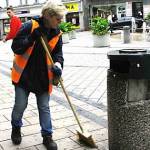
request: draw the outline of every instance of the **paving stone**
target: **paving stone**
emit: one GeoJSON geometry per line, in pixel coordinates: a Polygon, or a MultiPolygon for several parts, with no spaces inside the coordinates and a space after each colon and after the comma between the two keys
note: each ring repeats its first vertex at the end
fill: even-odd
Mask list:
{"type": "Polygon", "coordinates": [[[96,143],[96,144],[98,147],[96,148],[92,148],[84,146],[85,147],[78,148],[75,150],[109,150],[108,147],[108,141],[106,141],[108,140],[96,143]]]}
{"type": "Polygon", "coordinates": [[[80,100],[79,100],[76,98],[71,97],[71,100],[72,104],[76,105],[77,106],[81,106],[86,105],[86,103],[80,100]]]}
{"type": "Polygon", "coordinates": [[[55,112],[51,113],[52,120],[56,120],[65,118],[69,117],[73,117],[73,112],[72,114],[71,110],[62,110],[64,111],[55,112]]]}
{"type": "Polygon", "coordinates": [[[0,110],[3,109],[12,108],[13,104],[12,106],[12,103],[4,103],[0,105],[0,110]]]}
{"type": "Polygon", "coordinates": [[[39,133],[40,133],[41,128],[40,128],[39,124],[35,124],[37,125],[33,125],[22,127],[21,132],[22,130],[22,132],[25,136],[28,135],[39,133]]]}
{"type": "Polygon", "coordinates": [[[59,105],[57,106],[55,106],[50,108],[51,113],[55,112],[59,112],[67,109],[66,108],[66,107],[59,105]]]}
{"type": "Polygon", "coordinates": [[[62,129],[55,129],[53,132],[53,138],[54,140],[58,140],[70,137],[74,136],[74,134],[70,131],[64,128],[60,128],[62,129]]]}
{"type": "MultiPolygon", "coordinates": [[[[68,138],[63,138],[65,139],[57,140],[56,142],[58,146],[58,149],[61,150],[75,150],[79,148],[81,146],[79,145],[75,142],[68,138]]],[[[36,146],[38,150],[46,150],[44,146],[42,145],[44,144],[41,144],[36,146]]]]}
{"type": "Polygon", "coordinates": [[[9,129],[11,128],[11,124],[8,120],[7,122],[0,123],[0,131],[4,130],[9,129]]]}
{"type": "Polygon", "coordinates": [[[108,145],[108,140],[104,140],[106,141],[102,141],[97,143],[98,147],[99,150],[109,150],[108,145]]]}
{"type": "Polygon", "coordinates": [[[58,103],[53,100],[50,100],[49,105],[51,107],[60,105],[58,103]]]}
{"type": "Polygon", "coordinates": [[[38,149],[34,146],[30,147],[24,148],[19,149],[21,150],[36,150],[38,149]]]}
{"type": "Polygon", "coordinates": [[[76,123],[76,122],[74,118],[75,117],[71,117],[67,118],[58,120],[54,120],[53,122],[53,126],[57,129],[57,128],[61,128],[73,125],[77,124],[76,123]]]}
{"type": "Polygon", "coordinates": [[[66,139],[62,139],[57,141],[58,147],[59,150],[74,150],[80,147],[80,145],[79,145],[75,142],[72,140],[68,138],[64,138],[66,139]]]}
{"type": "Polygon", "coordinates": [[[37,150],[46,150],[45,146],[42,144],[38,145],[36,145],[37,150]]]}
{"type": "Polygon", "coordinates": [[[34,112],[29,110],[30,111],[25,111],[24,114],[24,118],[32,117],[37,116],[34,112]]]}
{"type": "Polygon", "coordinates": [[[98,150],[98,148],[93,148],[85,147],[81,147],[76,149],[77,150],[98,150]]]}
{"type": "Polygon", "coordinates": [[[94,109],[96,110],[92,110],[92,114],[94,114],[100,117],[101,116],[106,116],[107,115],[107,111],[104,111],[100,109],[94,109]]]}
{"type": "MultiPolygon", "coordinates": [[[[96,131],[104,128],[104,127],[96,123],[90,121],[88,122],[87,122],[83,124],[84,123],[81,124],[82,126],[85,131],[85,132],[89,132],[93,131],[97,130],[96,131]]],[[[75,125],[67,127],[68,131],[69,130],[75,134],[76,134],[76,130],[79,131],[80,131],[80,129],[78,125],[75,125]]]]}
{"type": "Polygon", "coordinates": [[[4,115],[0,115],[0,123],[8,121],[5,117],[4,115]]]}
{"type": "Polygon", "coordinates": [[[37,145],[42,143],[42,138],[40,134],[33,134],[35,135],[25,136],[22,138],[22,141],[20,145],[13,145],[13,142],[12,144],[11,140],[4,141],[0,142],[0,144],[4,150],[18,150],[22,148],[33,147],[31,146],[37,145]]]}
{"type": "Polygon", "coordinates": [[[108,139],[108,130],[105,128],[103,129],[92,131],[89,133],[92,135],[96,142],[98,142],[103,141],[108,139]]]}
{"type": "Polygon", "coordinates": [[[5,130],[1,131],[0,129],[0,142],[3,141],[10,139],[11,133],[11,129],[7,130],[5,130]]]}
{"type": "MultiPolygon", "coordinates": [[[[72,140],[80,144],[82,146],[76,150],[108,150],[108,140],[101,140],[100,142],[95,138],[93,134],[91,134],[94,141],[97,146],[97,148],[91,148],[89,147],[84,143],[79,142],[78,137],[76,136],[70,137],[72,140]]],[[[89,137],[85,135],[87,138],[89,137]]],[[[99,138],[98,136],[97,138],[99,138]]]]}
{"type": "Polygon", "coordinates": [[[3,150],[5,149],[2,149],[2,146],[0,144],[0,150],[3,150]]]}
{"type": "Polygon", "coordinates": [[[86,110],[87,111],[91,112],[96,109],[97,111],[97,108],[91,105],[87,104],[86,105],[82,105],[81,108],[86,110]]]}
{"type": "Polygon", "coordinates": [[[30,125],[38,124],[39,122],[39,117],[37,116],[33,117],[29,117],[24,119],[28,122],[29,122],[30,125]]]}

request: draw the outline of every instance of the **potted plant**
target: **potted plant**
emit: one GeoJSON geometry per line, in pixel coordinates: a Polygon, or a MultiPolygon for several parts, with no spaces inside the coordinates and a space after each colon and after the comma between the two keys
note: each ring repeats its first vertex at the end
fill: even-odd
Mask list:
{"type": "Polygon", "coordinates": [[[80,27],[72,24],[71,29],[72,29],[71,33],[71,37],[72,39],[76,39],[76,30],[80,28],[80,27]]]}
{"type": "Polygon", "coordinates": [[[150,14],[149,12],[145,18],[145,21],[148,27],[149,25],[150,27],[150,14]]]}
{"type": "Polygon", "coordinates": [[[69,36],[70,41],[72,39],[76,39],[76,31],[75,30],[79,28],[80,27],[78,27],[73,24],[69,22],[68,21],[68,24],[69,36]]]}
{"type": "Polygon", "coordinates": [[[69,43],[69,32],[68,23],[66,22],[61,22],[59,25],[59,29],[63,32],[62,36],[62,40],[64,44],[67,43],[69,43]]]}
{"type": "Polygon", "coordinates": [[[109,46],[110,44],[110,36],[109,27],[109,23],[107,19],[99,17],[94,17],[93,19],[92,17],[91,24],[91,28],[93,35],[93,41],[94,47],[96,47],[109,46]]]}
{"type": "MultiPolygon", "coordinates": [[[[147,28],[150,28],[150,14],[149,12],[145,18],[146,25],[145,28],[145,32],[147,28]]],[[[149,32],[146,32],[145,37],[146,41],[150,42],[150,31],[148,29],[147,31],[149,32]]],[[[143,29],[144,29],[144,28],[143,27],[143,29]]]]}
{"type": "Polygon", "coordinates": [[[71,22],[67,22],[67,26],[69,34],[69,40],[73,39],[72,38],[72,31],[73,31],[72,27],[72,23],[71,22]]]}

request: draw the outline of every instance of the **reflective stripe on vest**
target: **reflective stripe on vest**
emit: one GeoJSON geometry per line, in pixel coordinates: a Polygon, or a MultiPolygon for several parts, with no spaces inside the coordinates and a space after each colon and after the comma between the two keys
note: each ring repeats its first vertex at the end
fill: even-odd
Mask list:
{"type": "MultiPolygon", "coordinates": [[[[22,73],[24,69],[25,68],[30,56],[31,56],[34,46],[34,43],[32,46],[28,48],[26,52],[22,55],[16,55],[15,53],[14,63],[13,61],[12,75],[11,73],[12,80],[13,82],[18,83],[20,79],[22,73]]],[[[52,65],[48,57],[48,56],[46,57],[47,61],[48,74],[49,82],[49,91],[51,94],[52,90],[52,85],[53,73],[51,71],[52,65]]],[[[49,42],[49,46],[50,46],[52,50],[54,49],[58,41],[60,36],[63,33],[59,33],[59,34],[52,38],[49,42]]],[[[31,33],[32,33],[34,29],[35,29],[40,26],[39,25],[37,21],[33,20],[32,21],[32,26],[31,33]]]]}

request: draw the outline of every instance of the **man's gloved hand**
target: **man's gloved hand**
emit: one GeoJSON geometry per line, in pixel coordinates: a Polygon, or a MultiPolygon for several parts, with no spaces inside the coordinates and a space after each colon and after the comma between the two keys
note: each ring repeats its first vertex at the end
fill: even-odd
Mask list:
{"type": "Polygon", "coordinates": [[[59,78],[61,77],[62,73],[62,71],[61,66],[59,62],[56,62],[52,68],[52,72],[55,74],[53,75],[59,78]]]}
{"type": "Polygon", "coordinates": [[[35,29],[34,29],[32,33],[31,32],[31,37],[34,41],[38,39],[39,37],[40,39],[41,33],[42,32],[40,27],[39,27],[35,29]]]}

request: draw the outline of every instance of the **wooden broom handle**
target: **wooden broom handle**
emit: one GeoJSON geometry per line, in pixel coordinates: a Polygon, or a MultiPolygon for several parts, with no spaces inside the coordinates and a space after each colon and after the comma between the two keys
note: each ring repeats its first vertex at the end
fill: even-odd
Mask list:
{"type": "MultiPolygon", "coordinates": [[[[59,81],[65,95],[71,108],[75,118],[83,134],[83,127],[82,127],[78,117],[72,104],[68,94],[67,93],[63,84],[63,81],[61,76],[59,80],[59,81]]],[[[50,59],[50,60],[53,66],[54,64],[53,60],[49,52],[49,50],[45,42],[43,37],[41,35],[40,39],[45,51],[46,51],[47,54],[49,59],[50,59]]]]}

